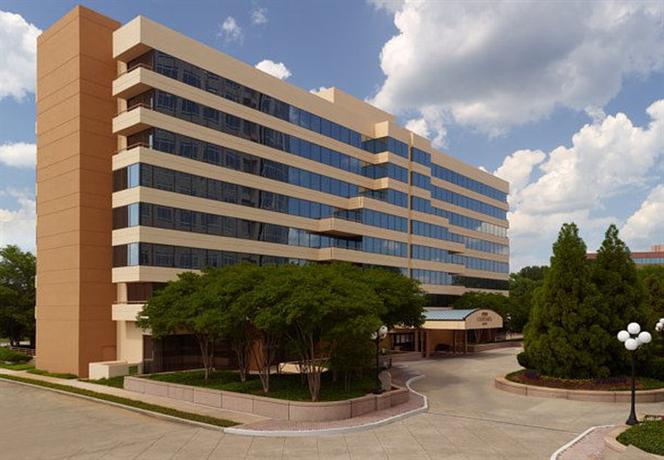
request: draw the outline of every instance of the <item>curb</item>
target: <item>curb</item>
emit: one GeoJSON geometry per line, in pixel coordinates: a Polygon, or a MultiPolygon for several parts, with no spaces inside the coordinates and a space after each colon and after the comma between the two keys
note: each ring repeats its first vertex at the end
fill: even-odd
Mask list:
{"type": "Polygon", "coordinates": [[[138,413],[155,418],[162,419],[168,421],[195,426],[216,431],[224,431],[226,428],[192,420],[185,419],[169,415],[129,406],[114,402],[62,390],[34,384],[7,379],[2,379],[0,376],[0,381],[53,392],[94,402],[108,405],[138,413]]]}
{"type": "Polygon", "coordinates": [[[597,429],[601,428],[605,428],[614,426],[616,425],[601,425],[599,426],[594,426],[589,428],[579,435],[561,447],[557,450],[551,455],[550,460],[557,460],[562,453],[568,449],[588,435],[597,429]]]}
{"type": "MultiPolygon", "coordinates": [[[[504,375],[500,375],[494,378],[494,385],[497,390],[522,396],[543,398],[562,399],[576,401],[612,403],[629,403],[631,396],[630,391],[621,390],[617,391],[597,390],[579,390],[530,385],[509,380],[504,375]]],[[[664,388],[652,390],[638,390],[636,393],[636,403],[655,403],[664,401],[664,388]]]]}
{"type": "Polygon", "coordinates": [[[359,425],[347,427],[327,428],[312,430],[277,430],[273,431],[255,430],[249,428],[233,427],[224,428],[225,433],[244,436],[263,437],[302,437],[328,435],[340,434],[363,431],[382,426],[421,413],[428,411],[428,398],[424,395],[410,388],[410,384],[425,377],[425,375],[420,375],[409,378],[405,383],[408,390],[423,398],[424,403],[421,407],[383,419],[359,425]]]}
{"type": "Polygon", "coordinates": [[[626,450],[628,446],[624,445],[617,440],[618,436],[629,428],[627,425],[621,425],[615,428],[617,429],[611,431],[608,435],[604,437],[604,443],[606,447],[610,450],[618,453],[622,453],[626,450]]]}

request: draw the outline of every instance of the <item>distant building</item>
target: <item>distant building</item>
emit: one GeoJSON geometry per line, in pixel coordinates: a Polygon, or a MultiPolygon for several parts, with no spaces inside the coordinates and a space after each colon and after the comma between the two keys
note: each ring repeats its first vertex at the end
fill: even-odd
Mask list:
{"type": "MultiPolygon", "coordinates": [[[[664,265],[664,244],[658,244],[656,245],[652,245],[650,251],[640,252],[632,252],[631,255],[633,260],[637,266],[660,265],[664,265]]],[[[589,259],[595,259],[598,255],[595,253],[589,253],[588,256],[589,259]]]]}

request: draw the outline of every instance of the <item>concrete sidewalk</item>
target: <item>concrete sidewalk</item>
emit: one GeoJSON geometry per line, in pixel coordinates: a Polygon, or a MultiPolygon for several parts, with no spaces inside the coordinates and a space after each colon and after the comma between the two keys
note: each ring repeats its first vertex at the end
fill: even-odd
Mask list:
{"type": "MultiPolygon", "coordinates": [[[[23,371],[14,371],[0,368],[0,374],[12,375],[34,380],[43,381],[76,388],[84,389],[104,394],[112,395],[129,399],[148,403],[183,411],[232,421],[241,424],[260,422],[268,419],[256,415],[214,408],[185,401],[181,401],[155,396],[142,394],[104,385],[91,383],[72,379],[63,379],[33,374],[23,371]]],[[[102,399],[99,403],[105,403],[102,399]]]]}
{"type": "MultiPolygon", "coordinates": [[[[215,408],[189,402],[129,391],[123,389],[71,379],[64,379],[32,374],[25,371],[14,371],[0,368],[0,374],[14,375],[25,378],[78,388],[153,404],[195,414],[204,415],[236,422],[239,426],[226,429],[231,433],[240,435],[261,436],[306,436],[357,431],[366,429],[395,421],[405,416],[410,416],[425,410],[427,406],[425,397],[411,391],[410,400],[406,403],[383,410],[350,419],[325,422],[295,422],[272,419],[247,413],[215,408]]],[[[404,386],[407,380],[417,375],[413,373],[405,366],[396,366],[393,370],[393,380],[395,384],[404,386]]]]}

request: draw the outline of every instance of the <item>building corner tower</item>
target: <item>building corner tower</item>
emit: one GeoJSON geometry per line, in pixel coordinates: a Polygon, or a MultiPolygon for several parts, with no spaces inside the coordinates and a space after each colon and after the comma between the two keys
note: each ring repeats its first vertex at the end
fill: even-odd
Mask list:
{"type": "Polygon", "coordinates": [[[121,24],[86,8],[77,6],[38,37],[37,54],[37,188],[37,307],[37,368],[55,372],[65,372],[87,377],[89,362],[116,359],[116,329],[111,317],[111,306],[116,295],[111,279],[112,259],[111,243],[112,219],[111,201],[112,185],[111,158],[117,148],[116,138],[112,132],[112,120],[117,110],[112,94],[112,82],[118,72],[112,54],[112,34],[121,24]]]}

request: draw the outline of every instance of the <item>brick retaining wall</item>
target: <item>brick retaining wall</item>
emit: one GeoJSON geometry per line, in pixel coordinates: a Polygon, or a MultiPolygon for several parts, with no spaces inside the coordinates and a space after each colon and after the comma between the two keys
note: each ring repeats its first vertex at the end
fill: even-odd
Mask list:
{"type": "MultiPolygon", "coordinates": [[[[571,400],[603,402],[622,403],[626,403],[631,401],[631,391],[606,391],[574,390],[528,385],[510,381],[504,377],[500,376],[495,378],[495,387],[500,390],[525,396],[565,399],[571,400]]],[[[664,389],[658,389],[656,390],[638,390],[636,393],[636,401],[640,403],[645,403],[660,402],[664,401],[664,389]]]]}
{"type": "Polygon", "coordinates": [[[192,402],[211,407],[254,414],[280,420],[301,421],[327,421],[347,419],[364,415],[371,412],[388,408],[407,402],[410,394],[408,389],[399,387],[379,395],[370,394],[360,397],[341,401],[319,402],[293,401],[186,385],[157,381],[139,377],[128,377],[124,378],[124,389],[131,391],[174,399],[192,402]]]}

